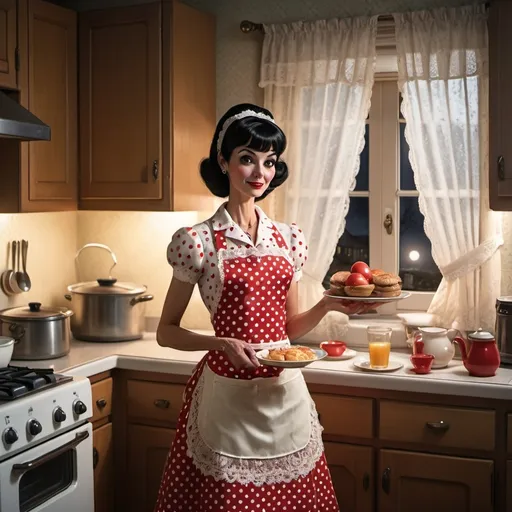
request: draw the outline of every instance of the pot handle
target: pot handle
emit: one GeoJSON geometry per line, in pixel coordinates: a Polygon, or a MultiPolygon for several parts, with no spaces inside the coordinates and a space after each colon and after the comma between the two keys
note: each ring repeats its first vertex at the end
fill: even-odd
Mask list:
{"type": "Polygon", "coordinates": [[[71,301],[72,301],[72,296],[69,294],[65,294],[64,296],[66,300],[71,301]]]}
{"type": "Polygon", "coordinates": [[[142,296],[136,297],[131,300],[130,303],[133,306],[137,304],[138,303],[147,302],[153,300],[154,297],[151,295],[144,295],[142,296]]]}
{"type": "Polygon", "coordinates": [[[9,330],[12,336],[15,341],[15,344],[19,343],[24,336],[25,334],[25,328],[22,326],[14,323],[10,323],[12,324],[9,324],[9,330]]]}
{"type": "Polygon", "coordinates": [[[75,263],[77,274],[78,279],[80,280],[79,274],[78,259],[79,256],[84,249],[94,247],[98,248],[103,249],[109,252],[113,260],[113,264],[109,271],[109,276],[111,276],[112,270],[117,264],[117,260],[116,256],[112,250],[106,245],[97,243],[90,243],[85,245],[80,249],[78,251],[75,257],[75,263]]]}

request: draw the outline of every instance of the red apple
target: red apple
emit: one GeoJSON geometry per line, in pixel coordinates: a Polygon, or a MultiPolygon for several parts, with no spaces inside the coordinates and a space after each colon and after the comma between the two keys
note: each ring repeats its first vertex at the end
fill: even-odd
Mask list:
{"type": "Polygon", "coordinates": [[[368,285],[369,283],[367,279],[360,273],[351,273],[349,277],[347,279],[345,283],[345,286],[355,286],[368,285]]]}
{"type": "Polygon", "coordinates": [[[366,263],[362,261],[357,261],[359,262],[354,263],[351,268],[351,273],[358,273],[363,275],[368,282],[368,283],[372,283],[372,275],[371,271],[369,267],[366,263]]]}

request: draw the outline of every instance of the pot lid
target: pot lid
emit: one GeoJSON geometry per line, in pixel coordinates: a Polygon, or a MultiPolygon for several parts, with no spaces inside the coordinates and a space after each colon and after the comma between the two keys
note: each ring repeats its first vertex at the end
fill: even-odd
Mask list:
{"type": "Polygon", "coordinates": [[[490,333],[481,329],[478,329],[478,330],[474,332],[469,334],[469,338],[473,341],[485,341],[494,340],[494,336],[490,333]]]}
{"type": "Polygon", "coordinates": [[[54,307],[44,307],[40,304],[42,303],[32,302],[25,306],[17,307],[4,310],[0,312],[0,319],[9,320],[54,320],[64,318],[72,315],[72,311],[66,308],[54,307]]]}
{"type": "Polygon", "coordinates": [[[137,295],[145,292],[146,288],[145,286],[127,282],[117,282],[117,279],[109,278],[107,279],[100,279],[94,281],[79,283],[69,286],[68,290],[74,293],[89,295],[137,295]]]}
{"type": "Polygon", "coordinates": [[[502,304],[512,304],[512,296],[501,296],[497,298],[497,302],[501,303],[502,304]]]}

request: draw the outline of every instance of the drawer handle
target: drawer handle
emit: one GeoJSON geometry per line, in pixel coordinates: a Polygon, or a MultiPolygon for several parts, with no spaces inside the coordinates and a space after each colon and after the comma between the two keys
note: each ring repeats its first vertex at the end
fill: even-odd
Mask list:
{"type": "Polygon", "coordinates": [[[168,400],[162,399],[158,399],[154,401],[154,405],[158,408],[163,409],[168,409],[170,405],[170,403],[168,400]]]}
{"type": "Polygon", "coordinates": [[[363,477],[363,488],[366,492],[369,488],[370,482],[370,477],[368,473],[366,471],[363,477]]]}
{"type": "Polygon", "coordinates": [[[450,426],[449,424],[443,421],[438,421],[440,422],[428,422],[427,421],[426,426],[433,431],[438,432],[445,432],[449,430],[450,426]]]}
{"type": "Polygon", "coordinates": [[[391,470],[389,467],[384,470],[382,477],[382,488],[385,493],[389,495],[390,491],[391,479],[391,470]]]}
{"type": "Polygon", "coordinates": [[[96,468],[99,462],[99,453],[98,451],[94,446],[93,451],[93,469],[97,469],[96,468]]]}
{"type": "Polygon", "coordinates": [[[101,398],[96,401],[97,407],[101,409],[105,407],[106,407],[107,403],[106,399],[102,398],[101,398]]]}

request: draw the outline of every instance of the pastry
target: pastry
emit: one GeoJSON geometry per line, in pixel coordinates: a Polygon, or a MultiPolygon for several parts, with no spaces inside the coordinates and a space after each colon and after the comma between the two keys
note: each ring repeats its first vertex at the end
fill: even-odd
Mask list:
{"type": "Polygon", "coordinates": [[[344,296],[345,294],[344,289],[346,280],[350,275],[351,273],[347,271],[341,271],[334,273],[330,280],[330,293],[334,295],[344,296]]]}
{"type": "Polygon", "coordinates": [[[381,275],[388,273],[381,269],[371,269],[372,277],[373,277],[381,275]]]}
{"type": "Polygon", "coordinates": [[[346,286],[344,287],[344,291],[347,296],[354,297],[369,297],[372,293],[376,285],[370,284],[366,284],[368,285],[346,286]]]}
{"type": "Polygon", "coordinates": [[[379,274],[374,276],[373,280],[375,285],[375,289],[373,293],[375,296],[384,297],[391,297],[400,296],[401,292],[402,284],[401,278],[399,276],[389,273],[385,273],[383,274],[379,274]]]}
{"type": "Polygon", "coordinates": [[[317,359],[316,354],[313,350],[306,347],[288,347],[290,348],[271,349],[265,359],[275,361],[309,361],[317,359]]]}

